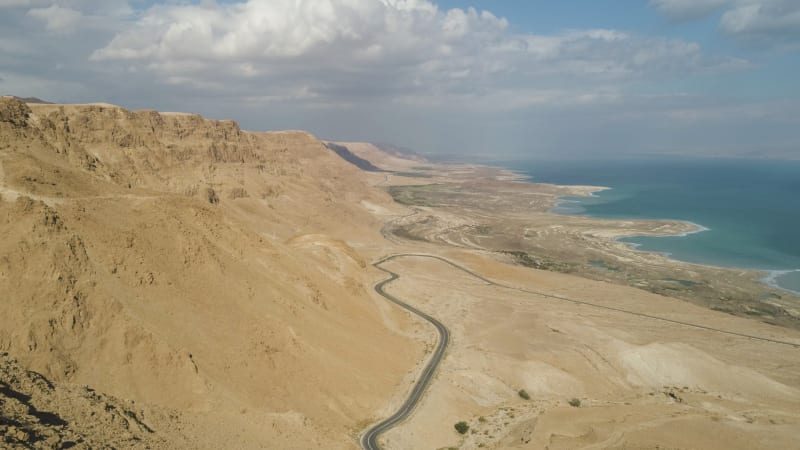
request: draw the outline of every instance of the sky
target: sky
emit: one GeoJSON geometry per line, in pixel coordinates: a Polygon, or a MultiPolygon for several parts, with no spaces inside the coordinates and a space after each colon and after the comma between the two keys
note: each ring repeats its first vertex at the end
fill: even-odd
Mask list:
{"type": "Polygon", "coordinates": [[[467,158],[587,157],[626,157],[640,155],[752,156],[800,159],[800,0],[491,0],[205,0],[201,1],[91,0],[0,0],[0,94],[31,96],[62,103],[107,102],[133,109],[195,112],[211,118],[233,119],[248,130],[304,129],[323,139],[386,142],[428,153],[462,155],[467,158]]]}

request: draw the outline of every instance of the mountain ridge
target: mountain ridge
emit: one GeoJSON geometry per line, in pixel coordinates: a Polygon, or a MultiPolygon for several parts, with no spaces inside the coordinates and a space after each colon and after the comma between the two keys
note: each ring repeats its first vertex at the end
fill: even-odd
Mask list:
{"type": "Polygon", "coordinates": [[[347,425],[367,419],[371,411],[383,406],[383,393],[401,380],[370,364],[386,348],[396,348],[396,357],[386,363],[402,374],[422,350],[401,331],[384,328],[379,313],[402,325],[408,320],[398,313],[378,311],[370,300],[371,272],[350,261],[359,260],[358,240],[380,238],[380,221],[362,203],[392,208],[390,196],[369,186],[359,170],[332,153],[318,140],[306,132],[245,132],[233,121],[210,121],[199,116],[128,110],[116,106],[27,104],[7,97],[0,100],[0,230],[5,238],[0,244],[0,291],[14,293],[0,308],[0,349],[18,359],[20,364],[58,383],[87,385],[114,397],[136,399],[138,404],[184,412],[177,421],[163,420],[152,425],[156,431],[188,426],[200,430],[207,419],[237,430],[265,414],[294,413],[272,419],[273,427],[241,434],[200,432],[193,442],[167,441],[167,447],[252,447],[254,442],[272,441],[285,448],[305,448],[324,438],[333,448],[350,446],[347,425]],[[352,366],[373,383],[351,378],[352,366]],[[241,417],[238,410],[254,410],[241,417]]]}

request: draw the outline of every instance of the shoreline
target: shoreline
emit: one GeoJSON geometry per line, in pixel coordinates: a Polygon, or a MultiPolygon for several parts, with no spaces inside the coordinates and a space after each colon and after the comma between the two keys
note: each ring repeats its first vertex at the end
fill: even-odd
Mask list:
{"type": "Polygon", "coordinates": [[[796,291],[792,289],[782,286],[777,282],[777,279],[789,274],[796,273],[800,273],[800,269],[794,269],[792,270],[770,270],[766,271],[766,276],[762,280],[765,284],[773,288],[796,295],[800,295],[800,291],[796,291]]]}
{"type": "MultiPolygon", "coordinates": [[[[739,270],[721,265],[691,263],[652,251],[635,250],[633,244],[618,241],[629,236],[677,237],[708,231],[709,227],[688,221],[599,218],[586,215],[554,213],[551,209],[564,197],[579,197],[588,203],[592,194],[609,188],[578,186],[580,179],[573,185],[534,182],[530,177],[503,167],[480,165],[439,166],[435,181],[423,177],[418,184],[404,183],[388,191],[395,201],[408,207],[424,207],[424,214],[392,223],[390,231],[401,239],[445,245],[454,248],[481,250],[496,253],[499,260],[510,264],[627,286],[667,297],[676,298],[708,308],[741,317],[751,317],[768,323],[800,329],[800,296],[768,285],[762,279],[769,274],[762,270],[739,270]]],[[[789,279],[794,284],[797,274],[791,274],[789,279]]]]}
{"type": "MultiPolygon", "coordinates": [[[[631,218],[623,220],[661,220],[689,224],[697,228],[695,230],[674,234],[633,234],[624,236],[620,236],[613,238],[614,241],[628,246],[631,250],[636,252],[656,254],[675,261],[701,266],[725,269],[744,270],[758,272],[765,275],[759,279],[767,286],[795,295],[800,295],[800,291],[797,291],[784,286],[780,285],[778,279],[783,276],[792,273],[800,272],[800,269],[767,269],[751,267],[741,267],[707,263],[700,263],[675,257],[673,253],[665,251],[650,250],[643,248],[644,244],[633,242],[626,242],[622,239],[641,237],[668,238],[682,238],[708,231],[712,231],[712,229],[696,223],[689,221],[670,219],[631,218]]],[[[598,219],[611,219],[607,217],[586,214],[583,216],[598,219]]],[[[551,211],[550,212],[554,214],[565,215],[583,215],[551,211]]],[[[579,199],[573,202],[580,203],[579,199]]]]}
{"type": "Polygon", "coordinates": [[[800,295],[800,291],[780,285],[778,279],[788,274],[795,273],[800,273],[800,269],[767,269],[751,267],[744,267],[730,266],[719,264],[701,263],[690,261],[675,257],[672,252],[643,249],[641,243],[623,241],[623,239],[641,237],[668,238],[682,238],[708,231],[712,231],[713,229],[691,221],[666,218],[612,218],[587,214],[584,207],[581,212],[556,211],[559,207],[565,203],[581,204],[581,198],[599,197],[595,193],[613,190],[613,187],[602,186],[566,185],[551,183],[540,183],[530,174],[518,170],[500,167],[501,170],[514,174],[516,181],[534,184],[552,184],[566,188],[582,188],[591,187],[597,189],[586,192],[581,191],[558,197],[556,202],[548,213],[557,215],[587,217],[587,218],[611,220],[653,220],[687,224],[694,226],[694,230],[682,232],[675,234],[633,234],[614,237],[612,241],[626,245],[632,252],[655,254],[674,261],[700,266],[722,269],[744,270],[756,272],[763,274],[760,280],[764,285],[794,295],[800,295]]]}

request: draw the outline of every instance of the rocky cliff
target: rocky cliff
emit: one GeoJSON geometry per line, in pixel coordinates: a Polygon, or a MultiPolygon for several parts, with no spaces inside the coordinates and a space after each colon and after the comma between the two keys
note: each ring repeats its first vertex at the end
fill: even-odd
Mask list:
{"type": "Polygon", "coordinates": [[[380,238],[379,223],[362,204],[390,206],[390,198],[366,185],[363,174],[305,132],[258,133],[242,131],[235,122],[206,120],[198,115],[128,110],[111,105],[68,105],[26,104],[15,98],[0,98],[0,237],[0,350],[18,359],[19,365],[66,387],[83,385],[150,410],[148,425],[165,447],[254,447],[307,448],[325,442],[325,448],[350,447],[355,424],[369,420],[400,380],[386,375],[410,368],[421,350],[404,335],[387,330],[369,292],[375,276],[357,250],[360,241],[380,238]],[[395,349],[387,359],[385,349],[395,349]]]}

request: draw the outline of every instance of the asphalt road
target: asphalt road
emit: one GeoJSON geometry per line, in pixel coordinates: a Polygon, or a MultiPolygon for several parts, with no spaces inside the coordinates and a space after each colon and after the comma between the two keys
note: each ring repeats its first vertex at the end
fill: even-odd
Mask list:
{"type": "Polygon", "coordinates": [[[426,258],[438,260],[466,273],[490,285],[498,287],[536,295],[550,299],[598,308],[643,318],[657,320],[698,329],[777,344],[800,348],[800,344],[715,328],[706,326],[613,307],[520,288],[496,282],[442,257],[423,254],[395,254],[374,262],[373,266],[391,275],[374,286],[376,292],[388,300],[431,323],[437,330],[439,334],[439,340],[435,350],[410,394],[399,410],[389,417],[371,427],[361,436],[360,443],[362,448],[366,450],[379,450],[378,437],[383,433],[404,420],[409,416],[423,395],[443,357],[449,341],[449,332],[443,324],[431,316],[385,292],[384,286],[399,278],[398,274],[382,267],[381,264],[399,258],[426,258]]]}
{"type": "Polygon", "coordinates": [[[419,255],[397,254],[373,263],[373,266],[389,274],[391,276],[375,285],[375,291],[383,297],[431,323],[437,330],[439,337],[436,348],[413,388],[409,396],[400,408],[394,414],[373,426],[362,435],[360,442],[363,449],[368,450],[380,450],[377,440],[380,434],[393,427],[407,418],[419,401],[433,376],[438,365],[443,357],[449,341],[449,332],[443,324],[431,316],[389,294],[384,291],[384,286],[399,278],[399,275],[379,266],[383,263],[400,257],[417,256],[422,256],[441,259],[433,256],[419,255]]]}

